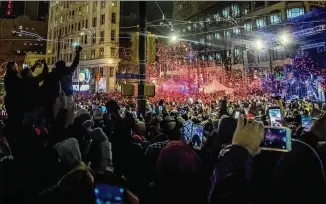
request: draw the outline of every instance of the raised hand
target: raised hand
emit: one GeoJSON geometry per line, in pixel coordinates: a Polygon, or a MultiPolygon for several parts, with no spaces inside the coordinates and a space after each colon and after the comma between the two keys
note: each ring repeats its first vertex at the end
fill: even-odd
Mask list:
{"type": "Polygon", "coordinates": [[[245,124],[245,119],[240,115],[238,119],[238,122],[236,131],[235,131],[233,139],[232,144],[237,145],[239,145],[247,149],[252,156],[254,156],[260,153],[260,149],[259,146],[263,140],[264,136],[264,126],[262,122],[255,121],[253,120],[248,120],[245,124]]]}

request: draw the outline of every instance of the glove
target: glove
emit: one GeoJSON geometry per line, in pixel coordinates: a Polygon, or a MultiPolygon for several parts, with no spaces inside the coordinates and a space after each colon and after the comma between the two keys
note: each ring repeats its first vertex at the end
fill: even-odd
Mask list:
{"type": "Polygon", "coordinates": [[[260,149],[259,146],[263,140],[264,138],[264,126],[262,122],[255,121],[253,120],[248,120],[245,124],[245,119],[240,115],[238,119],[237,129],[236,130],[234,134],[232,144],[241,146],[244,148],[246,148],[251,155],[254,156],[260,153],[260,149]]]}

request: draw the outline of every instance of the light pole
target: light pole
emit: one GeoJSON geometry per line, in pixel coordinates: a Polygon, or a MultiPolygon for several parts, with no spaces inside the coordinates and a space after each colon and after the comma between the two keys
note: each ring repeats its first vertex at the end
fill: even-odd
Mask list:
{"type": "Polygon", "coordinates": [[[139,1],[138,5],[139,7],[138,23],[139,25],[139,48],[138,46],[139,52],[139,70],[138,91],[138,115],[141,116],[139,115],[145,116],[146,106],[146,102],[144,94],[145,83],[146,77],[146,35],[147,31],[146,26],[146,1],[139,1]]]}

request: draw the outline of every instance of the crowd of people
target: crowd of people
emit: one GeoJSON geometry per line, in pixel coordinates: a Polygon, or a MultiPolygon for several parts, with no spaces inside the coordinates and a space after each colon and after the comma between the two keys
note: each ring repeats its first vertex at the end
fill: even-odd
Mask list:
{"type": "Polygon", "coordinates": [[[76,56],[72,65],[67,68],[64,61],[58,61],[50,73],[44,60],[40,61],[44,66],[42,73],[36,76],[33,75],[33,67],[19,72],[14,62],[10,62],[6,65],[4,112],[0,119],[1,152],[0,170],[1,203],[38,203],[42,204],[119,203],[171,204],[188,203],[198,204],[249,203],[257,204],[266,203],[287,203],[318,204],[325,203],[325,181],[323,163],[325,159],[326,121],[323,104],[314,103],[302,100],[288,101],[266,95],[237,98],[229,96],[211,95],[186,96],[172,93],[157,93],[156,97],[147,100],[146,115],[138,114],[135,99],[122,97],[119,93],[72,93],[72,75],[78,64],[81,47],[77,47],[76,56]],[[281,125],[291,128],[294,140],[290,152],[264,151],[259,147],[264,139],[264,126],[270,125],[267,110],[271,107],[279,107],[282,114],[281,125]],[[310,115],[316,120],[307,131],[302,129],[300,115],[310,115]],[[196,138],[191,136],[188,129],[196,125],[203,127],[203,136],[199,140],[200,130],[196,130],[196,138]],[[114,197],[116,185],[123,197],[114,197]],[[105,185],[104,191],[107,196],[106,201],[99,195],[105,185]]]}

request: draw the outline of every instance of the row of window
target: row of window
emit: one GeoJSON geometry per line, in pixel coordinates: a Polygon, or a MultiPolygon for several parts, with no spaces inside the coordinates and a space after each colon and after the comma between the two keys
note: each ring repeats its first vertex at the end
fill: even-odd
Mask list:
{"type": "MultiPolygon", "coordinates": [[[[276,24],[281,22],[282,20],[282,16],[281,12],[276,12],[278,13],[273,13],[271,14],[267,17],[260,17],[255,19],[254,23],[255,23],[253,27],[253,23],[252,21],[248,21],[244,23],[244,30],[248,32],[250,32],[254,29],[252,28],[255,27],[258,29],[262,28],[266,26],[268,21],[271,24],[276,24]]],[[[304,14],[304,8],[300,7],[301,8],[291,8],[286,10],[286,14],[285,14],[287,19],[293,18],[304,14]]],[[[193,26],[189,25],[187,27],[182,29],[182,32],[186,33],[186,30],[190,31],[193,29],[191,28],[197,29],[199,24],[199,27],[204,27],[204,22],[200,21],[199,23],[194,23],[191,25],[193,26]]],[[[232,13],[235,15],[239,15],[240,13],[239,5],[235,4],[234,4],[230,6],[232,13]]],[[[227,19],[230,15],[230,11],[229,7],[226,8],[222,10],[222,16],[227,19]]],[[[217,21],[221,20],[220,19],[220,15],[218,13],[213,15],[213,18],[217,21]]],[[[206,22],[210,22],[211,17],[206,17],[206,22]]]]}
{"type": "MultiPolygon", "coordinates": [[[[94,1],[93,4],[93,12],[96,12],[97,8],[97,1],[94,1]]],[[[105,8],[106,2],[107,1],[101,1],[100,3],[100,7],[101,9],[105,8]]],[[[112,1],[111,4],[112,7],[116,7],[117,6],[117,2],[116,1],[112,1]]]]}
{"type": "MultiPolygon", "coordinates": [[[[94,59],[98,59],[108,57],[115,58],[119,57],[116,55],[118,55],[117,48],[111,47],[110,50],[110,56],[109,56],[105,54],[105,50],[102,46],[101,48],[95,49],[91,49],[89,53],[87,50],[82,51],[81,56],[81,60],[87,60],[94,59]],[[96,50],[98,50],[98,54],[96,56],[96,50]]],[[[60,59],[63,60],[68,61],[72,61],[73,59],[73,54],[71,53],[63,53],[65,54],[61,54],[60,59]]]]}

